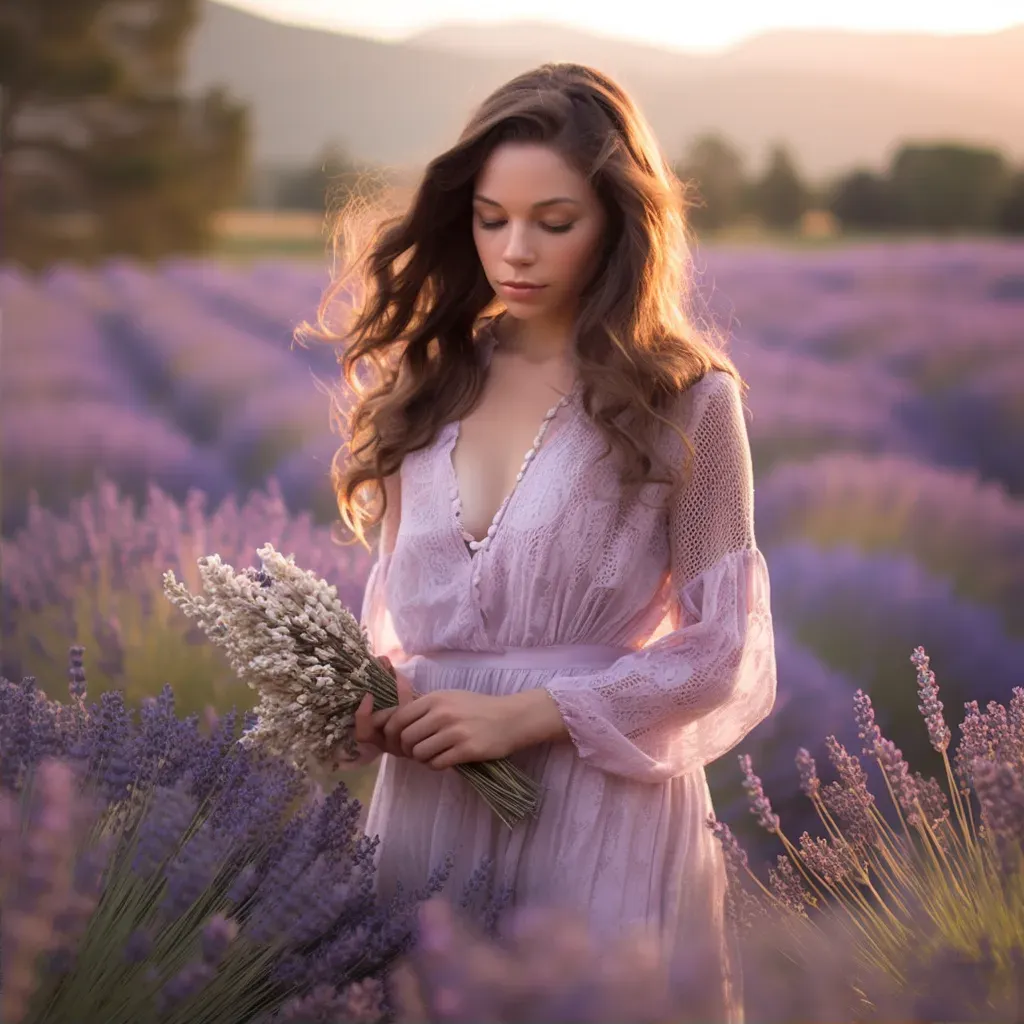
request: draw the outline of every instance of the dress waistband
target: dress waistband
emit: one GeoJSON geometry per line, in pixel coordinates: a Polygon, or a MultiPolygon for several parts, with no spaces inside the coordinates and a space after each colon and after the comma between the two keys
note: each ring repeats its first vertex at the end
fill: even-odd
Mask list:
{"type": "Polygon", "coordinates": [[[395,664],[396,668],[414,665],[418,662],[430,662],[447,666],[474,668],[532,669],[605,668],[620,658],[634,652],[634,648],[597,644],[569,643],[545,646],[511,647],[498,652],[455,649],[439,650],[411,656],[407,661],[395,664]]]}

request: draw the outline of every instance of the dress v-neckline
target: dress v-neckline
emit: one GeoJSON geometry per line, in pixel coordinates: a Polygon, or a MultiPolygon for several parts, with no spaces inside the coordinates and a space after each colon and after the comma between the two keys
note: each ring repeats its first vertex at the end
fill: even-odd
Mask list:
{"type": "MultiPolygon", "coordinates": [[[[577,379],[572,389],[558,400],[547,412],[543,418],[533,445],[526,453],[512,488],[498,507],[484,537],[478,540],[468,533],[462,522],[462,508],[460,487],[454,463],[454,453],[461,431],[462,419],[451,421],[447,427],[450,433],[445,449],[451,496],[451,520],[460,539],[460,546],[473,564],[478,553],[487,549],[520,486],[528,468],[544,448],[543,439],[550,425],[562,407],[567,406],[579,390],[580,383],[577,379]]],[[[485,370],[489,368],[494,349],[498,340],[494,330],[494,320],[485,329],[483,360],[485,370]]]]}

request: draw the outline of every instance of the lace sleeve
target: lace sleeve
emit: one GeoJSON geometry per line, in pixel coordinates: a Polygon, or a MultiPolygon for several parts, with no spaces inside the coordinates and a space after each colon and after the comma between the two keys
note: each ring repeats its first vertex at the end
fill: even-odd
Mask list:
{"type": "MultiPolygon", "coordinates": [[[[401,513],[401,490],[399,473],[395,473],[383,482],[389,499],[380,527],[377,558],[370,571],[365,586],[359,623],[367,630],[370,649],[375,656],[387,656],[397,663],[405,659],[393,626],[386,602],[386,581],[391,558],[394,550],[401,513]]],[[[379,747],[370,744],[358,743],[359,755],[355,760],[346,762],[339,766],[343,769],[363,766],[374,762],[382,753],[379,747]]]]}
{"type": "Polygon", "coordinates": [[[545,687],[558,706],[580,758],[610,773],[653,783],[696,770],[728,752],[773,709],[776,690],[776,669],[767,566],[754,538],[752,462],[738,385],[729,374],[714,372],[698,384],[688,436],[694,448],[692,473],[670,511],[671,579],[677,601],[671,612],[669,632],[597,673],[554,676],[545,687]]]}

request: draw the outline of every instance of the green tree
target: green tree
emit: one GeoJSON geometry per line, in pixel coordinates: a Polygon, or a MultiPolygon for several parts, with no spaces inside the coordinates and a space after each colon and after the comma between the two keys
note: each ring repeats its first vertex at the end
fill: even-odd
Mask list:
{"type": "Polygon", "coordinates": [[[688,187],[696,191],[695,202],[688,213],[690,221],[697,230],[717,230],[735,221],[742,212],[746,189],[742,156],[730,143],[717,134],[707,133],[694,140],[681,163],[675,169],[675,173],[688,187]]]}
{"type": "Polygon", "coordinates": [[[801,179],[794,162],[785,146],[777,144],[772,147],[764,174],[751,187],[751,201],[755,212],[770,228],[787,229],[794,228],[810,205],[810,191],[801,179]]]}
{"type": "Polygon", "coordinates": [[[840,178],[834,186],[828,201],[828,209],[844,226],[865,229],[877,229],[891,227],[896,217],[889,183],[885,178],[862,168],[840,178]]]}
{"type": "Polygon", "coordinates": [[[340,143],[332,142],[326,145],[310,166],[280,171],[276,176],[275,203],[279,208],[324,211],[334,203],[342,203],[352,190],[358,189],[360,194],[368,197],[375,189],[368,172],[368,168],[352,159],[347,151],[340,143]]]}
{"type": "Polygon", "coordinates": [[[949,143],[930,145],[904,144],[894,156],[889,169],[890,189],[901,221],[906,227],[936,230],[970,229],[975,230],[990,230],[995,226],[999,209],[1009,185],[1010,172],[1004,157],[998,151],[949,143]]]}
{"type": "Polygon", "coordinates": [[[1015,172],[1009,182],[1002,202],[1000,206],[997,222],[999,230],[1008,234],[1024,234],[1024,167],[1015,172]]]}
{"type": "Polygon", "coordinates": [[[236,198],[244,184],[249,142],[248,112],[219,88],[193,98],[180,92],[185,47],[199,15],[201,0],[4,0],[0,5],[0,81],[4,99],[0,115],[0,211],[4,225],[4,257],[38,269],[58,259],[94,260],[114,253],[154,258],[170,253],[203,250],[209,243],[213,215],[236,198]]]}

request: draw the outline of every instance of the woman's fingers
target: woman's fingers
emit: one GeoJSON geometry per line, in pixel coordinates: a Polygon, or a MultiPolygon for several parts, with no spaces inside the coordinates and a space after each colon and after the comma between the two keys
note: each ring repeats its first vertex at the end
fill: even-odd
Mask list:
{"type": "Polygon", "coordinates": [[[415,694],[406,676],[398,671],[395,676],[398,695],[399,706],[403,705],[415,698],[415,694]]]}
{"type": "Polygon", "coordinates": [[[393,715],[398,710],[397,706],[380,710],[373,713],[370,720],[375,730],[383,731],[384,727],[393,715]]]}
{"type": "Polygon", "coordinates": [[[396,738],[394,742],[385,734],[384,727],[398,708],[397,706],[374,711],[372,694],[366,693],[361,701],[354,716],[355,724],[355,737],[358,742],[375,745],[385,752],[400,756],[405,756],[396,738]]]}
{"type": "Polygon", "coordinates": [[[360,702],[354,716],[356,740],[360,742],[374,742],[373,737],[374,727],[372,719],[373,697],[368,691],[360,702]]]}
{"type": "Polygon", "coordinates": [[[382,655],[377,659],[395,679],[399,704],[396,706],[375,711],[373,707],[373,696],[369,693],[365,694],[355,713],[355,737],[360,742],[375,745],[385,752],[398,756],[407,756],[401,748],[398,736],[393,740],[385,734],[384,729],[396,710],[415,698],[415,694],[406,676],[396,670],[388,657],[382,655]]]}

